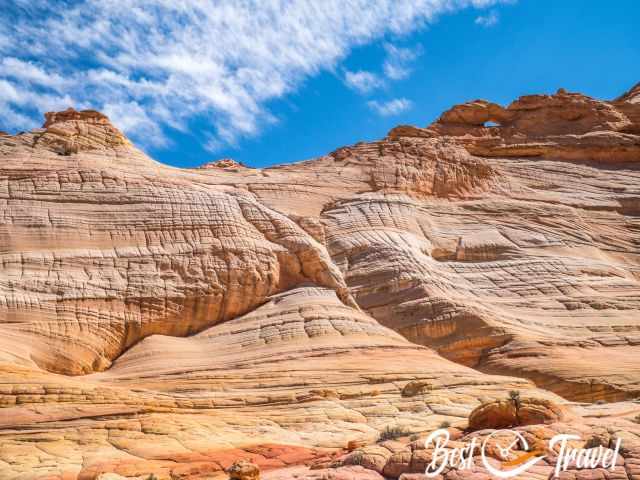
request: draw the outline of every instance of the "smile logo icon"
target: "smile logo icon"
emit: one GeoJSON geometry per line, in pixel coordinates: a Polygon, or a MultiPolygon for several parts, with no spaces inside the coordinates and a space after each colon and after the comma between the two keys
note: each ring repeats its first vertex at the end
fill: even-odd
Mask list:
{"type": "Polygon", "coordinates": [[[482,444],[481,451],[481,457],[484,467],[493,475],[498,478],[505,479],[511,478],[521,474],[530,468],[535,464],[544,458],[544,451],[538,450],[531,451],[527,441],[521,433],[513,430],[498,430],[489,435],[482,444]],[[502,461],[497,462],[489,456],[489,445],[495,448],[494,452],[502,461]],[[500,463],[499,468],[497,463],[500,463]]]}
{"type": "Polygon", "coordinates": [[[434,478],[443,472],[446,467],[464,470],[473,468],[474,458],[479,450],[482,463],[488,472],[495,478],[508,479],[516,476],[524,472],[544,457],[544,451],[530,451],[527,441],[520,432],[509,430],[498,430],[486,437],[480,446],[477,437],[473,437],[466,446],[449,448],[450,435],[447,429],[439,429],[430,434],[425,443],[425,449],[433,449],[432,458],[425,471],[425,475],[429,478],[434,478]]]}

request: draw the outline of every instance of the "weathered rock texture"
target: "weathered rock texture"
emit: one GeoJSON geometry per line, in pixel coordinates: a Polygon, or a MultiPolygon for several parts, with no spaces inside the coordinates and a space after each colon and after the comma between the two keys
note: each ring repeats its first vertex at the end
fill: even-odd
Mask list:
{"type": "MultiPolygon", "coordinates": [[[[468,414],[482,403],[504,400],[511,389],[544,406],[572,401],[619,401],[640,397],[640,107],[637,86],[612,103],[569,92],[523,97],[506,108],[480,100],[456,106],[427,128],[399,126],[381,141],[350,146],[308,162],[253,170],[227,159],[196,170],[176,169],[155,162],[140,152],[100,112],[71,110],[49,114],[42,129],[0,139],[0,479],[90,480],[105,472],[132,478],[153,473],[160,479],[210,478],[244,457],[264,470],[314,463],[326,469],[346,445],[371,444],[386,427],[398,427],[409,432],[427,432],[446,422],[465,429],[468,414]]],[[[347,466],[321,473],[294,470],[304,478],[376,478],[370,470],[347,466]]],[[[580,412],[548,420],[592,429],[596,423],[580,412]]],[[[623,404],[623,434],[634,439],[634,404],[623,404]]],[[[400,467],[385,473],[388,455],[380,450],[373,458],[387,477],[401,475],[400,467]]],[[[387,449],[401,464],[412,457],[387,449]]]]}
{"type": "Polygon", "coordinates": [[[468,429],[472,431],[490,429],[502,429],[526,425],[553,424],[566,419],[567,414],[562,407],[546,399],[526,398],[520,398],[519,395],[513,398],[496,400],[476,407],[469,415],[468,424],[468,429]]]}
{"type": "MultiPolygon", "coordinates": [[[[514,428],[525,440],[529,449],[525,450],[521,442],[516,442],[513,449],[504,450],[505,445],[510,445],[515,438],[512,432],[489,429],[471,433],[452,428],[448,429],[451,439],[447,447],[451,456],[453,447],[460,448],[471,444],[472,439],[476,439],[476,448],[472,454],[472,467],[463,469],[447,468],[434,478],[438,480],[489,480],[497,478],[484,465],[481,454],[483,446],[487,458],[492,467],[502,471],[513,469],[510,463],[527,456],[530,452],[543,453],[545,457],[523,473],[513,478],[530,480],[534,479],[549,480],[556,478],[578,480],[635,480],[640,472],[640,445],[637,434],[640,428],[622,419],[605,422],[587,417],[580,423],[555,422],[549,425],[537,424],[514,428]],[[570,441],[571,448],[602,448],[615,463],[614,470],[599,465],[595,468],[578,468],[575,460],[568,462],[567,469],[555,477],[555,469],[560,449],[549,449],[549,440],[559,434],[576,435],[580,439],[570,441]],[[615,457],[615,446],[619,439],[624,446],[615,457]],[[636,434],[630,433],[629,429],[634,430],[636,434]]],[[[366,447],[341,457],[334,464],[345,469],[355,461],[368,470],[390,478],[404,480],[426,480],[424,473],[435,457],[437,466],[441,464],[442,451],[436,457],[432,442],[427,449],[425,436],[412,442],[398,441],[383,442],[373,447],[366,447]]],[[[280,474],[277,478],[306,478],[302,475],[297,477],[280,474]]]]}

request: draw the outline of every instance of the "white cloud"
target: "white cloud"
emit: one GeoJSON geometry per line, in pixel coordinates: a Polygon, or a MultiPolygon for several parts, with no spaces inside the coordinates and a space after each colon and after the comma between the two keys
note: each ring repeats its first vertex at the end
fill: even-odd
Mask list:
{"type": "Polygon", "coordinates": [[[385,102],[381,102],[374,100],[367,102],[367,106],[377,113],[382,116],[392,116],[397,115],[407,110],[411,107],[412,103],[408,99],[404,98],[400,98],[396,99],[393,99],[385,102]]]}
{"type": "Polygon", "coordinates": [[[0,74],[0,128],[26,130],[34,127],[33,116],[34,112],[41,112],[61,110],[73,105],[84,108],[86,104],[72,98],[67,94],[60,94],[54,91],[44,91],[34,86],[38,78],[31,69],[25,69],[25,76],[20,83],[12,81],[11,73],[4,79],[0,74]],[[29,79],[33,76],[35,83],[30,83],[29,79]]]}
{"type": "Polygon", "coordinates": [[[54,73],[48,72],[32,62],[26,62],[14,57],[7,57],[0,61],[0,70],[5,77],[16,79],[36,85],[43,85],[55,90],[61,90],[69,83],[62,77],[54,73]]]}
{"type": "Polygon", "coordinates": [[[366,94],[382,86],[384,82],[379,77],[379,76],[371,72],[359,70],[354,72],[350,71],[345,71],[345,84],[350,88],[357,91],[362,94],[366,94]]]}
{"type": "MultiPolygon", "coordinates": [[[[388,34],[403,35],[432,22],[440,15],[468,7],[488,7],[502,0],[302,0],[245,0],[202,0],[195,2],[159,0],[13,0],[0,17],[0,96],[0,124],[6,129],[40,125],[45,110],[71,106],[107,111],[133,139],[144,144],[162,144],[163,130],[167,127],[188,130],[195,124],[206,126],[194,133],[209,143],[215,140],[228,144],[246,136],[256,135],[265,124],[275,120],[267,108],[267,102],[296,90],[305,79],[321,71],[335,68],[352,48],[377,40],[388,34]]],[[[393,63],[391,54],[384,74],[392,78],[404,75],[402,62],[393,63]]],[[[360,86],[375,84],[361,80],[360,86]]]]}
{"type": "Polygon", "coordinates": [[[404,47],[399,47],[390,43],[384,43],[385,59],[382,68],[384,77],[375,73],[365,70],[351,71],[345,70],[344,81],[347,86],[361,94],[367,94],[379,88],[385,86],[385,77],[392,81],[404,79],[410,75],[413,63],[422,52],[422,45],[417,45],[412,48],[404,47]]]}
{"type": "Polygon", "coordinates": [[[402,48],[388,43],[384,45],[386,53],[386,58],[383,67],[386,76],[393,80],[400,80],[408,77],[411,72],[411,65],[418,56],[422,54],[422,47],[419,45],[413,48],[402,48]]]}
{"type": "Polygon", "coordinates": [[[27,130],[32,127],[32,120],[28,116],[21,114],[17,112],[11,108],[5,103],[0,102],[0,118],[3,123],[0,123],[0,128],[7,128],[3,125],[9,125],[18,130],[27,130]]]}
{"type": "Polygon", "coordinates": [[[498,13],[492,9],[487,15],[483,15],[479,16],[475,19],[475,24],[479,25],[486,28],[496,25],[498,23],[499,19],[498,13]]]}
{"type": "Polygon", "coordinates": [[[162,147],[168,145],[168,141],[163,134],[158,124],[150,118],[144,108],[134,101],[123,103],[109,103],[105,104],[102,110],[111,120],[123,130],[136,137],[145,139],[145,144],[151,146],[162,147]]]}

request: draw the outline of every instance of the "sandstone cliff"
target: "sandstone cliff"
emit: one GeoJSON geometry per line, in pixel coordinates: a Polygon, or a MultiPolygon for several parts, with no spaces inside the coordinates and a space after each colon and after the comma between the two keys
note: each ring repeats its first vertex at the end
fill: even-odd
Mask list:
{"type": "MultiPolygon", "coordinates": [[[[400,126],[381,141],[352,145],[311,161],[262,169],[247,168],[228,159],[197,169],[176,169],[155,162],[138,149],[100,112],[70,110],[48,114],[43,128],[14,136],[0,135],[1,259],[0,283],[0,479],[91,479],[113,470],[129,477],[156,471],[168,478],[197,478],[203,471],[223,471],[231,457],[252,456],[271,468],[297,463],[353,441],[373,442],[384,428],[396,424],[410,432],[426,432],[446,421],[464,427],[470,410],[511,390],[562,403],[631,400],[640,394],[640,106],[637,86],[610,103],[569,92],[522,97],[506,107],[479,100],[456,106],[427,128],[400,126]],[[295,444],[301,451],[273,453],[264,444],[295,444]]],[[[622,403],[613,425],[631,438],[640,433],[627,419],[640,412],[640,407],[622,403]]],[[[588,415],[573,422],[588,430],[593,422],[588,415]]]]}

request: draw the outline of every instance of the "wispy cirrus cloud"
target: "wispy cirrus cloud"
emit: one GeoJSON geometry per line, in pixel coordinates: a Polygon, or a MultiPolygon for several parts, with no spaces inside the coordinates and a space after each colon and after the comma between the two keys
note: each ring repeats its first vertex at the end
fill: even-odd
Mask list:
{"type": "Polygon", "coordinates": [[[486,28],[491,27],[495,25],[499,22],[499,17],[498,13],[494,10],[493,10],[484,15],[477,16],[474,22],[475,24],[486,28]]]}
{"type": "Polygon", "coordinates": [[[411,72],[413,62],[422,54],[422,46],[418,45],[412,48],[403,47],[399,47],[387,42],[384,46],[386,53],[386,58],[383,67],[384,72],[387,77],[393,80],[400,80],[408,77],[411,72]]]}
{"type": "MultiPolygon", "coordinates": [[[[403,35],[434,21],[440,15],[469,7],[482,8],[494,5],[501,0],[327,0],[320,2],[309,0],[249,0],[242,2],[231,0],[204,0],[197,2],[177,2],[169,0],[13,0],[0,17],[0,128],[21,129],[38,126],[45,111],[69,107],[102,109],[135,140],[146,146],[162,146],[167,144],[165,133],[169,127],[189,131],[194,119],[199,119],[204,131],[194,132],[210,145],[229,145],[244,137],[255,135],[274,118],[266,106],[267,102],[295,91],[306,78],[336,67],[352,48],[378,40],[388,34],[403,35]]],[[[354,71],[353,88],[371,89],[376,80],[354,71]]],[[[405,75],[401,61],[383,69],[389,78],[405,75]]]]}
{"type": "Polygon", "coordinates": [[[345,71],[344,81],[348,87],[362,94],[367,94],[374,90],[383,86],[384,82],[378,75],[372,72],[361,70],[357,71],[345,71]]]}
{"type": "Polygon", "coordinates": [[[402,113],[410,108],[412,104],[408,99],[404,98],[399,98],[386,101],[382,102],[377,100],[372,100],[366,103],[371,109],[381,116],[393,116],[402,113]]]}
{"type": "Polygon", "coordinates": [[[413,47],[400,47],[388,42],[383,45],[385,52],[385,57],[380,74],[365,70],[351,71],[345,69],[344,76],[344,83],[351,89],[361,94],[366,95],[374,91],[383,87],[388,86],[388,81],[395,81],[407,78],[411,73],[414,61],[422,54],[422,46],[418,45],[413,47]]]}

